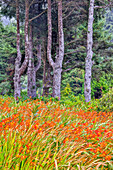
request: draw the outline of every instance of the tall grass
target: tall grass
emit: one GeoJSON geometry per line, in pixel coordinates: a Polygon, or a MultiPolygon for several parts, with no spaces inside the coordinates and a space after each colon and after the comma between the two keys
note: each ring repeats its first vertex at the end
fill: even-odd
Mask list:
{"type": "Polygon", "coordinates": [[[98,113],[91,108],[86,112],[82,110],[78,110],[73,108],[66,108],[59,105],[59,102],[54,102],[50,101],[45,104],[43,101],[35,100],[30,100],[22,102],[16,103],[14,99],[9,97],[4,98],[0,97],[0,162],[0,170],[29,170],[91,170],[95,169],[108,170],[113,170],[113,122],[112,115],[113,117],[113,112],[100,112],[98,113]]]}

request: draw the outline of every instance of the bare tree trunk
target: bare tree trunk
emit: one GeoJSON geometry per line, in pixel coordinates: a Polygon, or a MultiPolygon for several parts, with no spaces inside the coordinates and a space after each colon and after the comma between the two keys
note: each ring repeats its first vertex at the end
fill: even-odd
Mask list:
{"type": "Polygon", "coordinates": [[[62,70],[58,65],[58,68],[54,67],[53,70],[53,97],[58,97],[59,101],[60,99],[60,94],[61,80],[61,74],[62,70]]]}
{"type": "Polygon", "coordinates": [[[51,54],[51,42],[52,32],[51,15],[51,0],[48,0],[48,43],[47,56],[50,64],[53,68],[53,97],[58,97],[60,101],[60,94],[61,80],[62,64],[64,56],[64,40],[63,27],[62,10],[62,0],[58,0],[58,31],[59,45],[59,49],[57,57],[56,55],[55,63],[52,59],[51,54]]]}
{"type": "Polygon", "coordinates": [[[20,44],[20,35],[19,20],[19,2],[20,1],[16,0],[16,10],[17,26],[17,57],[15,61],[15,67],[14,82],[14,96],[17,100],[18,97],[20,97],[21,88],[20,83],[20,78],[22,74],[25,70],[27,66],[29,53],[28,37],[28,24],[29,14],[29,10],[28,1],[26,1],[25,6],[25,57],[24,61],[22,65],[21,64],[21,59],[20,44]],[[22,66],[20,68],[20,65],[22,66]]]}
{"type": "Polygon", "coordinates": [[[52,40],[52,24],[51,11],[51,0],[48,0],[48,38],[47,51],[47,57],[49,62],[52,67],[54,67],[55,64],[51,56],[51,52],[52,40]]]}
{"type": "Polygon", "coordinates": [[[43,69],[43,96],[44,96],[48,97],[46,96],[50,95],[49,89],[52,87],[52,79],[51,72],[51,68],[50,64],[48,64],[46,59],[44,60],[43,61],[44,64],[43,69]]]}
{"type": "Polygon", "coordinates": [[[28,64],[29,52],[29,45],[28,32],[29,18],[29,1],[27,0],[25,2],[25,58],[23,63],[19,71],[20,73],[20,75],[22,75],[26,68],[28,64]]]}
{"type": "Polygon", "coordinates": [[[33,41],[32,28],[32,24],[30,24],[30,28],[29,39],[29,59],[28,63],[27,78],[28,78],[27,89],[28,95],[29,97],[32,96],[32,90],[31,90],[33,85],[31,84],[33,84],[32,80],[34,68],[34,64],[33,53],[33,41]]]}
{"type": "Polygon", "coordinates": [[[88,102],[91,100],[91,82],[92,66],[92,59],[93,53],[92,49],[93,41],[93,23],[94,17],[93,19],[94,13],[94,0],[90,0],[89,13],[88,25],[87,40],[87,56],[85,60],[85,78],[84,89],[85,101],[88,102]]]}
{"type": "Polygon", "coordinates": [[[38,62],[36,68],[34,65],[33,50],[33,39],[32,30],[32,26],[30,23],[30,27],[29,40],[29,56],[28,71],[27,73],[28,77],[28,96],[33,98],[36,97],[36,73],[40,67],[41,65],[41,45],[37,45],[37,54],[38,62]]]}
{"type": "Polygon", "coordinates": [[[36,66],[35,68],[34,66],[33,76],[33,80],[32,78],[33,83],[32,90],[32,96],[33,98],[36,97],[36,73],[39,69],[41,66],[41,46],[39,43],[37,46],[37,56],[38,62],[36,66]]]}
{"type": "Polygon", "coordinates": [[[58,30],[59,46],[59,52],[57,57],[56,58],[55,63],[55,67],[53,69],[53,95],[55,98],[57,95],[60,101],[60,94],[61,80],[62,64],[64,56],[64,39],[63,26],[62,11],[62,0],[59,0],[58,3],[58,30]]]}
{"type": "Polygon", "coordinates": [[[47,60],[46,51],[46,46],[44,42],[43,44],[43,58],[42,56],[43,64],[43,94],[41,95],[48,97],[46,96],[50,95],[50,90],[49,90],[52,86],[52,80],[51,69],[52,69],[50,65],[47,60]]]}
{"type": "Polygon", "coordinates": [[[20,87],[20,77],[19,68],[21,63],[21,59],[20,44],[20,34],[19,19],[19,4],[18,0],[16,0],[16,12],[17,26],[17,57],[15,61],[15,67],[14,82],[14,96],[15,98],[20,97],[20,90],[21,92],[20,87]]]}

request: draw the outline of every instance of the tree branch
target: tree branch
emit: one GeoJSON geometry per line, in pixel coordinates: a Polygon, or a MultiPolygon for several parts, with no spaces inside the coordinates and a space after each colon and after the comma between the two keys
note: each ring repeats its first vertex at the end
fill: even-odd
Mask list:
{"type": "Polygon", "coordinates": [[[63,72],[67,72],[75,68],[80,66],[84,66],[84,63],[80,64],[82,63],[79,63],[77,64],[72,67],[62,71],[63,72]]]}
{"type": "Polygon", "coordinates": [[[99,9],[104,8],[113,7],[113,5],[108,5],[104,6],[94,6],[94,9],[98,8],[99,9]]]}
{"type": "Polygon", "coordinates": [[[81,50],[76,50],[71,52],[65,53],[63,54],[66,55],[72,54],[78,52],[85,52],[81,50]]]}
{"type": "Polygon", "coordinates": [[[33,21],[33,20],[38,18],[46,12],[47,12],[47,9],[38,15],[29,20],[29,22],[33,21]]]}

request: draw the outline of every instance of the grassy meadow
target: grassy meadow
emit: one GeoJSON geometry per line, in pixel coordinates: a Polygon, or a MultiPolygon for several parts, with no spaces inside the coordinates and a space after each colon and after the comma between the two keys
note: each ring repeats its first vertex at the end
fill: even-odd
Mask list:
{"type": "Polygon", "coordinates": [[[52,101],[51,99],[46,102],[38,99],[34,100],[30,99],[24,101],[20,100],[18,104],[13,97],[2,97],[1,95],[0,100],[0,170],[112,170],[113,168],[113,112],[101,111],[96,111],[91,105],[85,110],[75,107],[66,107],[58,102],[52,101]]]}

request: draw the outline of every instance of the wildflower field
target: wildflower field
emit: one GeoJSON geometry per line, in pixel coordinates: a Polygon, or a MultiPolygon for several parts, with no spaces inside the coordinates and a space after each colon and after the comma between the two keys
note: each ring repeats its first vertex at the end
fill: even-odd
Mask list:
{"type": "Polygon", "coordinates": [[[84,111],[73,107],[69,108],[66,108],[58,102],[52,102],[51,100],[46,103],[37,99],[33,100],[29,99],[29,100],[17,103],[15,102],[14,98],[8,97],[4,98],[0,96],[0,170],[112,170],[113,168],[113,112],[95,112],[91,107],[89,111],[84,111]]]}

